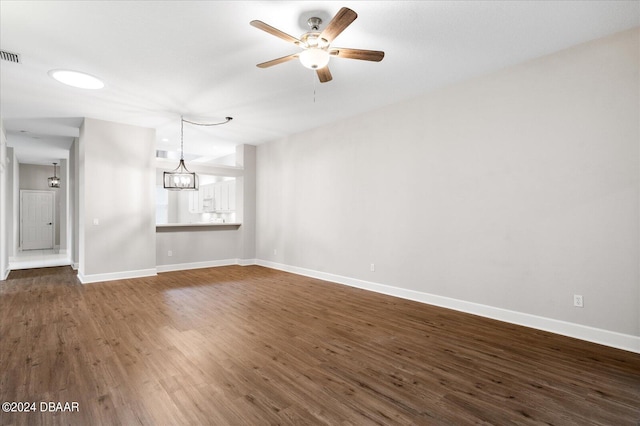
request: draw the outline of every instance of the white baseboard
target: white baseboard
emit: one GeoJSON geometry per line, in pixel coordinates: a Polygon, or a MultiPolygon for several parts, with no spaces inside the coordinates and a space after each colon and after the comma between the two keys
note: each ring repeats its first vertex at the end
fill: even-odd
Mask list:
{"type": "Polygon", "coordinates": [[[528,327],[579,339],[637,353],[640,353],[640,337],[567,322],[475,303],[401,288],[366,281],[343,276],[257,259],[256,264],[270,268],[341,284],[415,301],[451,309],[528,327]]]}
{"type": "Polygon", "coordinates": [[[72,261],[71,266],[73,270],[78,270],[79,266],[79,263],[75,262],[73,262],[72,261]]]}
{"type": "MultiPolygon", "coordinates": [[[[78,279],[84,284],[124,279],[154,276],[158,273],[177,271],[235,265],[247,266],[257,264],[255,259],[224,259],[222,260],[207,261],[165,265],[157,265],[155,269],[151,269],[136,271],[126,271],[113,273],[84,275],[78,271],[78,279]]],[[[71,263],[72,269],[78,270],[78,263],[71,263]]]]}
{"type": "Polygon", "coordinates": [[[156,268],[158,273],[167,272],[185,270],[197,269],[204,268],[225,266],[234,265],[238,264],[238,259],[226,259],[222,260],[209,261],[186,263],[167,265],[157,265],[156,268]]]}
{"type": "Polygon", "coordinates": [[[156,269],[160,273],[165,272],[185,270],[206,268],[215,267],[235,265],[245,266],[256,265],[258,261],[255,259],[227,259],[221,260],[199,262],[165,265],[157,265],[156,269]]]}
{"type": "Polygon", "coordinates": [[[10,258],[9,265],[10,270],[17,270],[39,268],[52,267],[63,266],[67,266],[71,264],[70,260],[67,258],[58,258],[54,257],[50,258],[44,257],[32,258],[34,259],[24,258],[19,259],[17,258],[10,258]]]}
{"type": "Polygon", "coordinates": [[[112,273],[96,274],[84,275],[79,271],[77,275],[81,283],[85,284],[116,280],[146,277],[158,275],[155,267],[150,269],[139,270],[131,271],[125,271],[112,273]]]}
{"type": "Polygon", "coordinates": [[[5,281],[8,277],[11,271],[11,269],[6,269],[2,275],[2,277],[0,277],[0,281],[5,281]]]}

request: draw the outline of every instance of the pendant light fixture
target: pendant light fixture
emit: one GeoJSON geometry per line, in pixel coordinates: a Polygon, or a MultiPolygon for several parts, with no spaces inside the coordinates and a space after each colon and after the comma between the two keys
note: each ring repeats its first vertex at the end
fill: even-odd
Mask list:
{"type": "Polygon", "coordinates": [[[194,125],[205,126],[213,126],[227,123],[232,120],[232,117],[226,117],[224,122],[207,124],[193,122],[186,120],[181,115],[181,154],[179,163],[177,168],[172,171],[163,173],[164,188],[170,190],[198,190],[198,176],[194,173],[188,170],[184,162],[184,151],[183,147],[184,143],[184,123],[186,122],[194,125]]]}
{"type": "Polygon", "coordinates": [[[57,163],[54,162],[53,164],[54,168],[54,176],[48,178],[48,186],[52,188],[60,188],[60,178],[56,176],[56,167],[57,163]]]}

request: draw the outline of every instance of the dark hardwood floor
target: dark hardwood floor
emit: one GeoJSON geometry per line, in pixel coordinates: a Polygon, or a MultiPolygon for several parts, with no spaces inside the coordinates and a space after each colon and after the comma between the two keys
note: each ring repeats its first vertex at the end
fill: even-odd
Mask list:
{"type": "Polygon", "coordinates": [[[36,402],[36,412],[0,413],[0,425],[71,424],[75,425],[196,424],[231,425],[293,424],[362,425],[374,424],[451,425],[479,424],[638,425],[640,420],[640,355],[505,323],[256,266],[234,266],[161,274],[156,277],[81,285],[69,267],[14,271],[0,286],[0,402],[36,402]],[[46,402],[77,403],[77,412],[41,412],[41,402],[46,402]]]}

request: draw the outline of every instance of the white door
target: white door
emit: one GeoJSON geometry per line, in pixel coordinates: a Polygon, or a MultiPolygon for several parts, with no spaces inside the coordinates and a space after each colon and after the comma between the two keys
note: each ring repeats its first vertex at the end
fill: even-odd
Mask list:
{"type": "Polygon", "coordinates": [[[21,190],[20,216],[21,224],[21,250],[46,249],[52,249],[54,246],[54,192],[50,191],[41,191],[21,190]]]}

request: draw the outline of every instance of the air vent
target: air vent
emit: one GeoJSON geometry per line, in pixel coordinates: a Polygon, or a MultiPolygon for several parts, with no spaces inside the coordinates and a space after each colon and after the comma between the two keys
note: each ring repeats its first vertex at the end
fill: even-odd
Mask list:
{"type": "Polygon", "coordinates": [[[0,50],[0,59],[3,60],[15,63],[20,63],[20,59],[19,55],[15,53],[11,53],[6,51],[0,50]]]}

